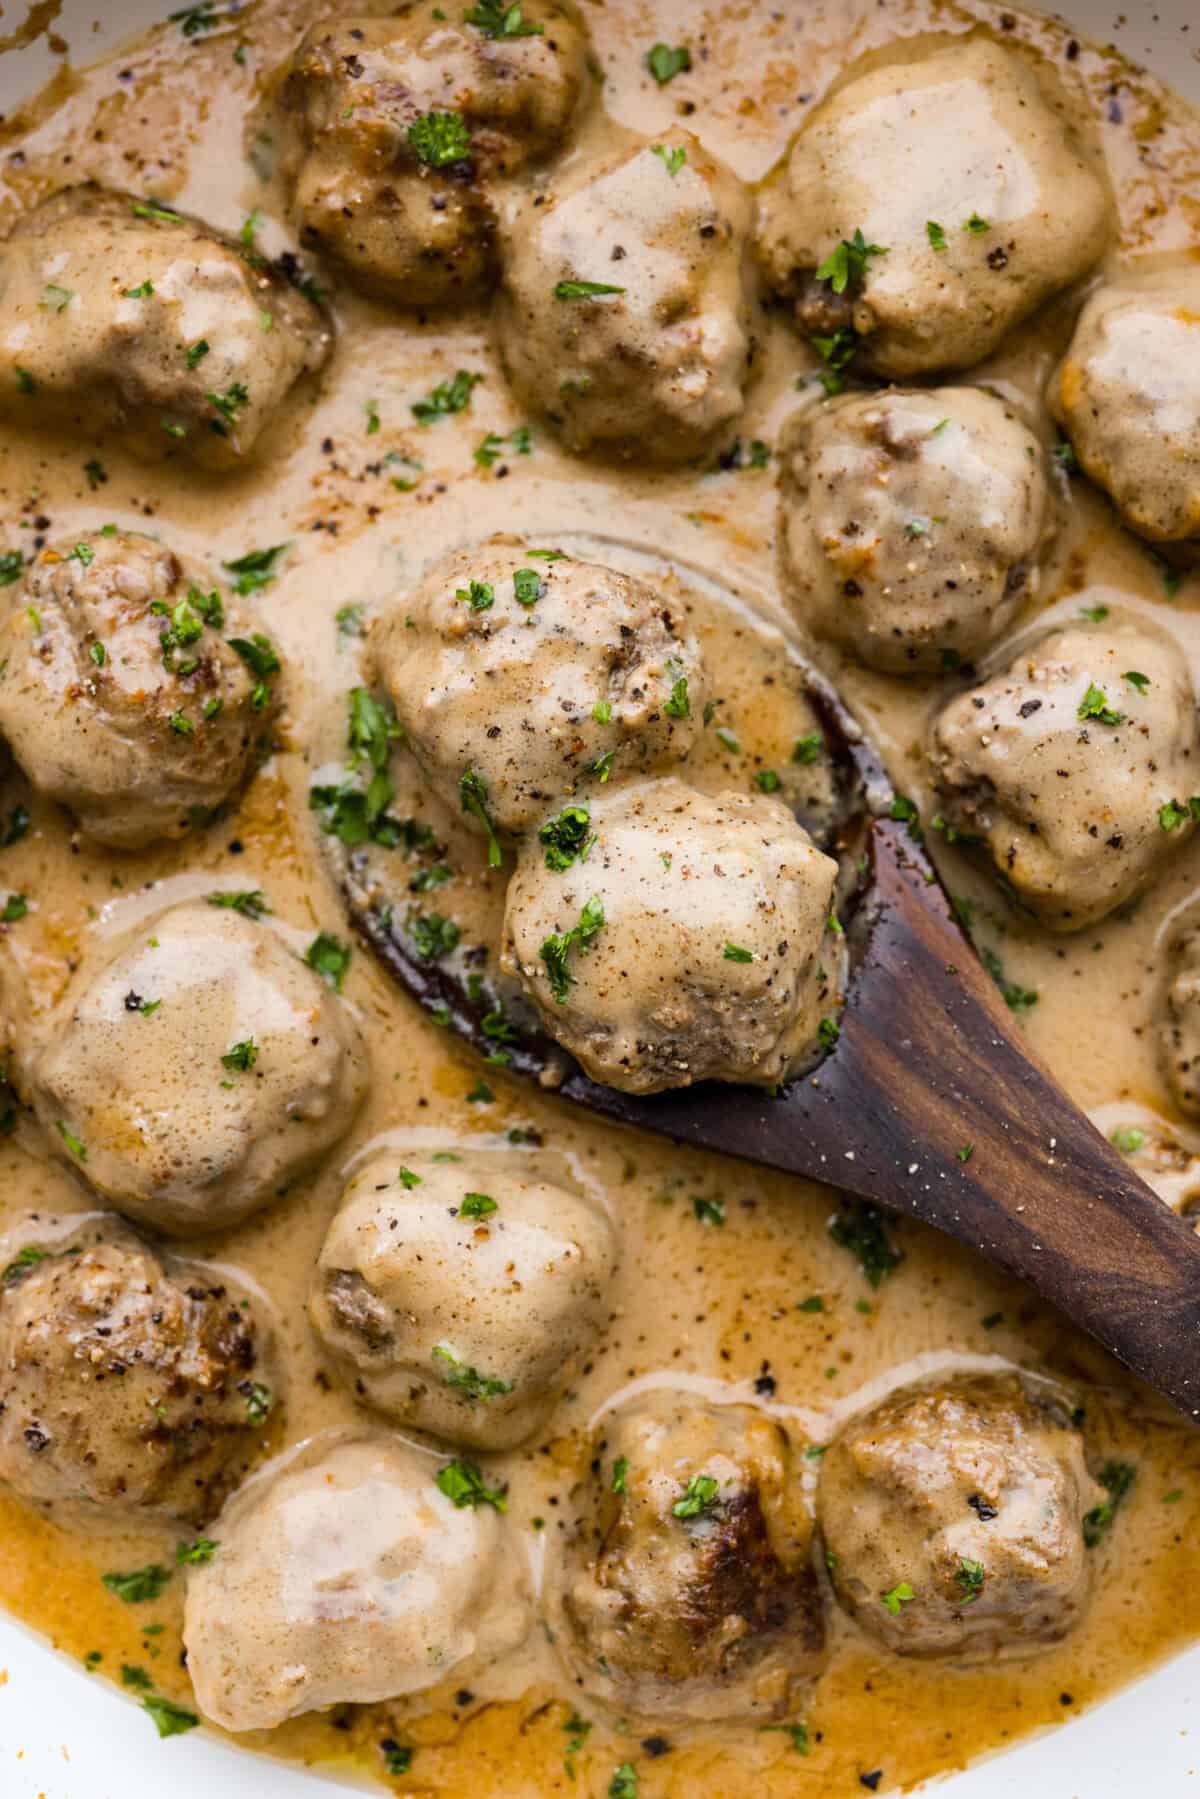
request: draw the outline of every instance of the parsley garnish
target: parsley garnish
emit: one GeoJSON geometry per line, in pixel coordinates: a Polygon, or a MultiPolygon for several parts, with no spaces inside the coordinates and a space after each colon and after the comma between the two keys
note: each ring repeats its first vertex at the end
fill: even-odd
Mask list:
{"type": "Polygon", "coordinates": [[[717,1500],[718,1482],[715,1478],[707,1475],[694,1475],[690,1480],[682,1496],[672,1506],[672,1514],[676,1519],[686,1520],[699,1516],[714,1506],[717,1500]]]}
{"type": "Polygon", "coordinates": [[[881,1603],[892,1617],[899,1617],[903,1606],[915,1599],[916,1595],[914,1590],[908,1582],[900,1582],[889,1591],[881,1595],[881,1603]]]}
{"type": "Polygon", "coordinates": [[[1131,1155],[1141,1148],[1146,1139],[1146,1133],[1140,1128],[1133,1126],[1118,1126],[1110,1134],[1110,1140],[1121,1153],[1131,1155]]]}
{"type": "Polygon", "coordinates": [[[508,1510],[504,1487],[488,1487],[478,1466],[462,1458],[451,1462],[440,1470],[435,1479],[436,1486],[458,1509],[475,1508],[482,1504],[489,1505],[500,1514],[508,1510]]]}
{"type": "Polygon", "coordinates": [[[1077,708],[1077,716],[1080,721],[1095,720],[1107,726],[1114,727],[1122,724],[1124,715],[1116,711],[1108,705],[1107,696],[1099,686],[1091,682],[1077,708]]]}
{"type": "Polygon", "coordinates": [[[538,840],[545,850],[545,867],[555,872],[563,872],[579,860],[584,859],[595,838],[590,834],[590,809],[584,802],[565,806],[555,817],[548,820],[539,827],[538,840]]]}
{"type": "Polygon", "coordinates": [[[666,85],[678,75],[691,69],[692,61],[690,50],[687,46],[671,47],[659,41],[645,54],[645,66],[660,86],[666,85]]]}
{"type": "Polygon", "coordinates": [[[486,1401],[509,1394],[513,1389],[512,1383],[497,1377],[489,1376],[464,1363],[450,1344],[444,1341],[434,1346],[432,1354],[448,1366],[448,1371],[444,1376],[445,1383],[458,1391],[470,1402],[481,1400],[486,1401]]]}
{"type": "Polygon", "coordinates": [[[887,254],[887,248],[867,242],[859,227],[851,239],[844,239],[816,270],[816,279],[828,282],[836,295],[843,295],[848,287],[861,285],[865,279],[869,260],[887,254]]]}
{"type": "Polygon", "coordinates": [[[878,1288],[903,1259],[902,1252],[893,1245],[887,1234],[882,1213],[868,1202],[854,1202],[850,1207],[842,1211],[829,1224],[829,1235],[835,1244],[853,1254],[858,1261],[863,1274],[872,1287],[878,1288]]]}
{"type": "Polygon", "coordinates": [[[160,1738],[165,1738],[184,1733],[198,1726],[199,1720],[195,1713],[166,1698],[155,1695],[143,1699],[143,1708],[154,1721],[160,1738]]]}
{"type": "Polygon", "coordinates": [[[420,425],[427,426],[439,418],[459,413],[469,407],[472,389],[484,379],[482,374],[459,369],[452,378],[436,385],[427,398],[412,403],[410,408],[420,425]]]}
{"type": "Polygon", "coordinates": [[[684,148],[673,146],[668,147],[661,144],[656,144],[651,146],[652,153],[661,159],[665,166],[669,175],[674,178],[687,161],[687,153],[684,148]]]}
{"type": "Polygon", "coordinates": [[[929,220],[926,224],[926,230],[929,242],[932,248],[937,252],[945,251],[948,247],[946,235],[943,226],[935,221],[929,220]]]}
{"type": "Polygon", "coordinates": [[[626,290],[621,286],[584,280],[569,279],[556,282],[553,293],[556,300],[565,301],[624,294],[626,290]]]}
{"type": "Polygon", "coordinates": [[[290,547],[288,542],[266,548],[253,550],[234,560],[223,564],[224,568],[236,577],[234,588],[237,594],[245,596],[264,588],[273,580],[278,572],[275,565],[278,559],[290,547]]]}
{"type": "Polygon", "coordinates": [[[727,961],[744,964],[750,964],[755,960],[753,952],[745,948],[727,941],[724,946],[723,959],[727,961]]]}
{"type": "Polygon", "coordinates": [[[476,4],[464,14],[464,21],[478,29],[490,38],[497,39],[542,35],[544,31],[543,25],[527,23],[523,20],[521,0],[514,0],[506,6],[503,0],[478,0],[476,4]]]}
{"type": "Polygon", "coordinates": [[[463,161],[470,153],[471,137],[461,114],[451,111],[433,111],[417,116],[407,131],[408,142],[421,162],[432,168],[441,168],[463,161]]]}
{"type": "Polygon", "coordinates": [[[155,1600],[160,1596],[171,1577],[171,1570],[159,1564],[150,1564],[142,1568],[126,1572],[112,1572],[101,1575],[102,1584],[117,1597],[127,1604],[138,1604],[155,1600]]]}
{"type": "Polygon", "coordinates": [[[351,948],[332,934],[322,931],[314,939],[306,951],[303,959],[307,965],[323,977],[333,989],[340,992],[352,955],[351,948]]]}
{"type": "Polygon", "coordinates": [[[460,940],[460,929],[455,921],[435,912],[413,916],[407,924],[417,955],[424,961],[436,961],[453,952],[460,940]]]}
{"type": "Polygon", "coordinates": [[[72,1133],[64,1121],[58,1120],[55,1127],[71,1155],[79,1162],[87,1162],[88,1154],[85,1144],[72,1133]]]}
{"type": "Polygon", "coordinates": [[[545,593],[546,585],[533,569],[522,568],[514,571],[513,578],[514,599],[524,607],[532,607],[545,593]]]}
{"type": "Polygon", "coordinates": [[[232,910],[256,921],[271,910],[270,906],[261,890],[242,890],[242,891],[210,893],[207,897],[207,903],[211,906],[232,910]]]}
{"type": "Polygon", "coordinates": [[[1085,1514],[1083,1521],[1083,1534],[1087,1548],[1095,1548],[1111,1528],[1118,1510],[1130,1493],[1136,1478],[1136,1469],[1130,1464],[1111,1460],[1103,1466],[1099,1474],[1099,1482],[1107,1491],[1109,1497],[1085,1514]]]}
{"type": "Polygon", "coordinates": [[[496,1201],[489,1195],[479,1193],[469,1192],[464,1195],[462,1203],[458,1209],[462,1217],[482,1218],[490,1215],[499,1209],[496,1201]]]}
{"type": "Polygon", "coordinates": [[[502,852],[491,818],[488,805],[488,789],[482,776],[472,768],[468,768],[460,778],[459,787],[462,810],[477,819],[483,827],[488,839],[488,867],[501,867],[503,859],[502,852]]]}
{"type": "Polygon", "coordinates": [[[962,1601],[964,1605],[972,1603],[980,1597],[986,1576],[986,1570],[983,1564],[965,1557],[960,1557],[959,1566],[954,1576],[962,1592],[962,1601]]]}
{"type": "Polygon", "coordinates": [[[546,967],[547,977],[556,1001],[564,1005],[575,979],[569,968],[569,958],[572,950],[578,945],[586,953],[592,940],[606,922],[602,903],[598,897],[592,896],[584,905],[577,923],[566,932],[552,934],[545,939],[541,947],[540,956],[546,967]]]}
{"type": "Polygon", "coordinates": [[[218,1541],[203,1536],[189,1542],[181,1541],[176,1545],[175,1560],[177,1566],[192,1565],[204,1565],[211,1561],[219,1545],[218,1541]]]}
{"type": "Polygon", "coordinates": [[[629,1465],[628,1457],[620,1456],[614,1462],[612,1470],[610,1487],[613,1494],[624,1495],[628,1492],[627,1480],[629,1465]]]}
{"type": "Polygon", "coordinates": [[[19,579],[23,571],[24,565],[23,553],[18,548],[0,554],[0,587],[11,585],[19,579]]]}
{"type": "Polygon", "coordinates": [[[231,1071],[249,1072],[253,1069],[258,1059],[259,1049],[252,1037],[235,1043],[220,1059],[222,1066],[231,1071]]]}

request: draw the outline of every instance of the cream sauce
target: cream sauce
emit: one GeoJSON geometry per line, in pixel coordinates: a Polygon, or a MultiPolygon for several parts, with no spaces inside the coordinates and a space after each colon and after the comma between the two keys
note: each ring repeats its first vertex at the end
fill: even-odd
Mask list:
{"type": "MultiPolygon", "coordinates": [[[[1195,1629],[1179,1599],[1200,1582],[1200,1438],[1182,1431],[1062,1320],[970,1255],[906,1222],[895,1228],[907,1259],[877,1292],[827,1234],[833,1191],[608,1128],[488,1069],[489,1100],[474,1099],[481,1070],[356,951],[345,990],[367,1038],[374,1086],[351,1135],[315,1177],[261,1216],[197,1248],[269,1295],[289,1376],[285,1417],[268,1441],[272,1450],[364,1422],[317,1352],[302,1300],[348,1165],[384,1143],[515,1154],[504,1133],[533,1128],[582,1190],[603,1194],[623,1236],[612,1325],[537,1445],[488,1465],[511,1484],[511,1517],[536,1579],[547,1539],[561,1528],[595,1413],[647,1385],[682,1384],[707,1397],[761,1403],[803,1442],[823,1442],[858,1398],[933,1369],[1016,1363],[1095,1381],[1087,1421],[1093,1452],[1137,1462],[1137,1487],[1099,1556],[1096,1602],[1076,1635],[1032,1661],[952,1671],[887,1656],[831,1613],[832,1659],[803,1705],[812,1754],[800,1762],[786,1734],[666,1728],[670,1752],[657,1757],[598,1717],[573,1763],[591,1791],[631,1759],[654,1794],[729,1794],[842,1793],[874,1769],[900,1787],[1064,1719],[1187,1641],[1195,1629]],[[694,1200],[720,1201],[724,1226],[705,1224],[694,1200]]],[[[348,935],[306,802],[309,784],[342,758],[343,694],[357,679],[358,640],[337,629],[339,608],[373,608],[458,542],[518,524],[531,541],[625,538],[653,562],[704,566],[747,603],[740,615],[688,584],[739,752],[708,737],[696,778],[747,790],[753,769],[783,765],[804,716],[779,654],[773,474],[756,468],[649,475],[573,463],[536,427],[532,452],[480,467],[471,454],[489,431],[506,438],[519,423],[478,312],[406,320],[345,290],[337,295],[338,343],[325,379],[290,409],[263,464],[222,481],[176,464],[148,468],[100,445],[106,480],[93,490],[84,471],[97,445],[8,432],[0,446],[4,547],[115,523],[165,534],[174,548],[216,561],[287,540],[280,575],[257,602],[288,666],[281,749],[230,819],[184,844],[121,858],[71,841],[63,818],[11,778],[0,802],[29,804],[33,830],[0,854],[3,887],[30,897],[29,917],[4,930],[5,989],[12,1009],[43,1017],[90,946],[167,899],[221,885],[263,889],[297,943],[321,928],[348,935]],[[418,429],[409,405],[460,367],[483,373],[467,413],[418,429]]],[[[229,27],[185,41],[171,24],[97,67],[66,73],[0,136],[0,213],[9,218],[48,191],[82,177],[154,193],[234,232],[260,208],[259,244],[273,254],[286,244],[279,194],[231,152],[269,74],[321,7],[316,0],[265,0],[229,27]]],[[[864,6],[622,0],[586,8],[607,83],[590,131],[666,131],[678,117],[747,181],[766,174],[816,97],[853,56],[902,33],[1016,18],[982,1],[864,6]],[[643,74],[640,56],[656,39],[693,45],[693,73],[660,90],[643,74]]],[[[1008,916],[988,882],[947,853],[948,884],[973,901],[978,935],[1040,999],[1024,1018],[1031,1043],[1106,1126],[1171,1112],[1150,1026],[1160,980],[1163,929],[1200,891],[1200,844],[1192,843],[1137,909],[1075,939],[1052,939],[1008,916]]],[[[416,1749],[397,1790],[532,1795],[572,1790],[565,1767],[573,1696],[538,1635],[462,1693],[336,1710],[240,1741],[280,1754],[384,1777],[383,1740],[416,1749]]],[[[190,1702],[178,1661],[181,1579],[150,1604],[124,1605],[97,1576],[172,1555],[171,1533],[70,1534],[0,1495],[0,1599],[69,1654],[114,1677],[123,1662],[145,1667],[159,1691],[190,1702]]],[[[1043,48],[1096,123],[1118,192],[1123,249],[1166,252],[1200,238],[1200,120],[1110,51],[1084,46],[1068,60],[1065,28],[1020,17],[1005,36],[1043,48]]],[[[1043,589],[1047,617],[1070,619],[1084,591],[1165,622],[1200,673],[1200,580],[1187,581],[1168,609],[1159,570],[1079,482],[1043,589]]],[[[924,797],[920,742],[931,693],[829,661],[906,792],[924,797]]],[[[27,1241],[28,1213],[89,1210],[93,1202],[25,1120],[0,1149],[4,1241],[27,1241]]],[[[773,320],[739,435],[775,445],[811,359],[784,322],[773,320]]],[[[499,886],[459,824],[421,800],[461,877],[437,897],[473,942],[495,931],[499,886]]],[[[971,377],[1032,398],[1062,346],[1067,319],[1054,311],[971,377]]],[[[261,170],[270,156],[252,124],[248,148],[261,170]]]]}

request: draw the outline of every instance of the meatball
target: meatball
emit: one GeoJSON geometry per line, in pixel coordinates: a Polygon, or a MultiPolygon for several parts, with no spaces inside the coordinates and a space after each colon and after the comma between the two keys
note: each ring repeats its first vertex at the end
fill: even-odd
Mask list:
{"type": "Polygon", "coordinates": [[[812,1525],[801,1498],[788,1439],[780,1427],[747,1407],[702,1404],[691,1394],[661,1392],[643,1396],[603,1420],[586,1481],[573,1498],[577,1518],[551,1581],[557,1645],[573,1677],[592,1696],[647,1717],[768,1718],[785,1712],[793,1681],[819,1671],[824,1632],[810,1556],[812,1525]]]}
{"type": "Polygon", "coordinates": [[[981,389],[947,388],[853,396],[811,408],[802,418],[785,463],[780,517],[786,575],[800,616],[816,635],[834,642],[872,668],[891,673],[937,673],[974,659],[1006,630],[1023,600],[1039,588],[1039,561],[1051,527],[1052,514],[1045,456],[1037,439],[1004,402],[981,389]]]}
{"type": "Polygon", "coordinates": [[[1177,1106],[1187,1117],[1200,1118],[1200,931],[1194,928],[1184,932],[1173,947],[1164,1005],[1160,1013],[1159,1040],[1169,1087],[1177,1106]]]}
{"type": "Polygon", "coordinates": [[[118,1221],[93,1214],[73,1230],[67,1220],[45,1221],[46,1235],[23,1242],[0,1278],[0,1476],[21,1498],[68,1514],[122,1521],[166,1516],[201,1524],[242,1477],[260,1444],[279,1392],[271,1339],[257,1301],[215,1279],[211,1270],[163,1259],[118,1221]]]}
{"type": "Polygon", "coordinates": [[[1068,433],[1085,472],[1109,494],[1126,525],[1156,544],[1179,544],[1200,539],[1200,268],[1193,262],[1180,268],[1128,275],[1098,288],[1083,308],[1071,343],[1050,384],[1047,397],[1050,411],[1068,433]]]}
{"type": "Polygon", "coordinates": [[[317,1334],[359,1397],[391,1418],[457,1443],[488,1451],[511,1448],[545,1424],[561,1392],[608,1319],[608,1292],[617,1254],[612,1230],[605,1216],[579,1194],[552,1183],[510,1156],[458,1155],[445,1162],[418,1155],[401,1164],[391,1151],[368,1161],[353,1178],[322,1245],[310,1298],[310,1314],[317,1334]]]}
{"type": "Polygon", "coordinates": [[[618,789],[591,803],[587,857],[562,870],[536,841],[525,844],[507,890],[503,958],[506,971],[518,977],[546,1027],[595,1080],[626,1092],[653,1092],[708,1079],[775,1085],[812,1053],[826,1013],[837,1006],[842,957],[839,938],[828,927],[838,869],[780,802],[728,792],[712,797],[669,777],[618,789]]]}
{"type": "Polygon", "coordinates": [[[10,609],[0,626],[0,732],[35,789],[74,812],[83,833],[107,847],[131,850],[184,834],[235,793],[250,771],[260,745],[269,738],[273,709],[271,676],[280,666],[273,648],[240,607],[219,592],[204,568],[144,536],[107,529],[89,538],[42,550],[11,592],[10,609]]]}
{"type": "Polygon", "coordinates": [[[751,356],[749,270],[745,249],[751,224],[751,204],[741,184],[688,133],[676,128],[659,143],[642,143],[599,168],[583,165],[565,172],[548,193],[530,194],[516,211],[506,231],[503,284],[495,317],[498,349],[522,408],[546,415],[575,454],[593,450],[645,463],[674,463],[700,457],[740,415],[751,356]]]}
{"type": "Polygon", "coordinates": [[[177,452],[210,469],[225,470],[245,464],[299,376],[322,367],[333,345],[329,320],[277,271],[201,222],[154,203],[84,185],[61,192],[22,218],[0,248],[0,415],[34,426],[115,435],[142,458],[155,459],[177,452]]]}
{"type": "Polygon", "coordinates": [[[765,198],[759,224],[762,252],[774,287],[796,300],[800,324],[814,338],[851,334],[823,347],[836,365],[858,341],[874,370],[893,379],[977,364],[1043,302],[1087,272],[1102,256],[1113,225],[1108,187],[1067,121],[1062,103],[1029,61],[975,34],[853,70],[808,117],[765,198]]]}
{"type": "Polygon", "coordinates": [[[1048,928],[1069,932],[1094,923],[1133,897],[1192,835],[1196,821],[1189,803],[1200,776],[1195,697],[1185,659],[1176,645],[1149,625],[1113,621],[1093,628],[1083,624],[1054,631],[1023,651],[1004,669],[951,700],[933,720],[928,754],[945,818],[963,838],[984,844],[1009,892],[1048,928]]]}
{"type": "Polygon", "coordinates": [[[53,1146],[111,1205],[160,1231],[187,1236],[227,1228],[269,1203],[315,1163],[348,1130],[366,1088],[365,1054],[356,1025],[319,976],[296,957],[272,928],[221,904],[219,897],[180,904],[141,923],[82,970],[44,1029],[28,1069],[33,1102],[53,1146]]]}
{"type": "Polygon", "coordinates": [[[471,1504],[439,1488],[437,1461],[397,1440],[364,1438],[311,1444],[283,1460],[232,1498],[214,1528],[220,1545],[209,1563],[189,1567],[184,1629],[188,1668],[200,1709],[209,1720],[232,1732],[271,1728],[300,1714],[340,1703],[367,1703],[424,1690],[514,1647],[526,1630],[527,1607],[518,1556],[504,1544],[505,1524],[495,1503],[471,1504]]]}
{"type": "Polygon", "coordinates": [[[463,550],[433,565],[412,596],[402,596],[380,619],[373,638],[377,670],[429,783],[456,810],[465,810],[476,829],[518,834],[532,827],[567,793],[685,758],[699,731],[708,686],[697,643],[683,621],[673,618],[664,599],[647,583],[603,566],[532,552],[517,539],[498,538],[479,548],[463,550]]]}
{"type": "Polygon", "coordinates": [[[900,1392],[845,1427],[822,1460],[818,1514],[836,1597],[863,1629],[897,1653],[969,1660],[1029,1652],[1062,1639],[1081,1620],[1090,1592],[1090,1567],[1083,1531],[1084,1514],[1105,1496],[1087,1472],[1081,1438],[1063,1407],[1012,1377],[973,1379],[926,1390],[900,1392]]]}
{"type": "Polygon", "coordinates": [[[284,172],[292,190],[292,211],[304,241],[337,260],[359,287],[404,305],[437,304],[472,296],[494,275],[496,184],[559,148],[592,88],[586,31],[574,11],[556,0],[522,0],[518,30],[481,22],[484,6],[448,13],[423,1],[389,18],[327,18],[310,29],[291,60],[279,93],[284,172]]]}

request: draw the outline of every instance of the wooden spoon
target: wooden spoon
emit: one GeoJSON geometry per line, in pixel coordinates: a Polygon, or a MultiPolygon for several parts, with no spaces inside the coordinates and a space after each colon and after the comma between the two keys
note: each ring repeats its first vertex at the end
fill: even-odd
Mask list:
{"type": "MultiPolygon", "coordinates": [[[[829,683],[810,669],[804,678],[835,759],[842,802],[837,825],[823,832],[824,844],[852,874],[852,891],[841,899],[852,969],[839,1040],[818,1066],[774,1097],[761,1089],[708,1083],[651,1096],[632,1096],[595,1084],[550,1038],[530,1033],[507,1045],[512,1071],[610,1119],[824,1182],[945,1231],[1025,1282],[1192,1418],[1200,1418],[1200,1237],[1142,1182],[1025,1047],[1010,1012],[957,922],[920,839],[890,812],[895,795],[873,750],[829,683]]],[[[389,919],[344,871],[343,890],[355,926],[402,988],[485,1055],[497,1047],[482,1026],[494,1002],[472,1000],[461,980],[438,964],[419,960],[389,919]]]]}

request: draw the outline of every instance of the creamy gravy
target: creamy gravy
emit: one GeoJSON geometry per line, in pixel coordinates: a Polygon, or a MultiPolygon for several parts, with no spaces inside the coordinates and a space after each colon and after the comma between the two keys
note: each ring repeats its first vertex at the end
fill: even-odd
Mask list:
{"type": "MultiPolygon", "coordinates": [[[[403,999],[360,948],[345,987],[367,1036],[374,1075],[367,1109],[320,1174],[251,1222],[196,1248],[270,1297],[288,1376],[286,1414],[265,1441],[272,1451],[366,1421],[319,1357],[303,1305],[311,1265],[350,1164],[381,1144],[470,1146],[512,1156],[511,1129],[540,1132],[539,1164],[600,1198],[620,1224],[622,1252],[609,1331],[543,1437],[496,1462],[534,1578],[587,1451],[586,1424],[619,1396],[665,1381],[767,1406],[802,1443],[821,1443],[858,1397],[932,1368],[1013,1362],[1096,1383],[1087,1396],[1090,1448],[1137,1464],[1136,1489],[1098,1555],[1096,1602],[1077,1634],[1034,1659],[960,1671],[887,1656],[830,1611],[831,1661],[801,1707],[812,1751],[801,1761],[786,1733],[668,1726],[650,1749],[592,1715],[572,1786],[565,1765],[573,1698],[540,1632],[462,1692],[307,1716],[250,1746],[383,1779],[385,1740],[416,1749],[397,1790],[506,1795],[605,1790],[616,1765],[632,1760],[644,1794],[845,1792],[879,1769],[882,1789],[901,1787],[1073,1715],[1195,1634],[1184,1596],[1200,1582],[1200,1438],[1181,1429],[1059,1318],[968,1254],[906,1221],[894,1228],[906,1260],[877,1292],[827,1234],[833,1191],[607,1128],[476,1064],[403,999]],[[695,1198],[720,1202],[725,1224],[703,1223],[695,1198]]],[[[169,899],[219,886],[263,889],[298,944],[319,928],[349,936],[306,799],[309,784],[342,758],[345,691],[357,681],[358,639],[336,623],[341,607],[373,608],[456,543],[517,526],[531,541],[597,543],[600,556],[703,567],[742,599],[742,611],[674,575],[708,650],[737,753],[710,738],[692,773],[702,786],[747,785],[755,768],[783,765],[805,717],[776,635],[789,624],[776,587],[773,469],[647,474],[571,462],[537,426],[531,451],[478,466],[475,447],[519,425],[480,313],[402,317],[344,290],[337,295],[338,348],[322,383],[289,406],[256,470],[226,479],[130,461],[115,446],[6,433],[0,445],[2,548],[119,523],[214,562],[285,541],[291,546],[258,605],[287,662],[286,709],[278,753],[227,820],[180,846],[120,857],[72,840],[65,818],[10,776],[0,805],[28,804],[34,827],[0,859],[3,889],[28,895],[31,909],[0,944],[8,1004],[18,1022],[45,1013],[88,948],[169,899]],[[484,374],[467,412],[418,429],[409,405],[460,367],[484,374]],[[99,455],[106,478],[91,487],[84,465],[99,455]]],[[[613,0],[585,5],[606,83],[588,134],[662,130],[679,117],[749,182],[764,176],[828,82],[857,54],[922,29],[959,31],[980,20],[1051,57],[1102,144],[1117,192],[1123,249],[1167,252],[1200,239],[1200,119],[1110,51],[1069,46],[1064,28],[978,4],[707,6],[613,0]],[[694,46],[688,80],[657,90],[640,65],[655,40],[694,46]]],[[[5,221],[62,183],[89,178],[163,197],[233,232],[259,210],[258,244],[272,254],[287,244],[259,103],[267,76],[322,7],[316,0],[268,0],[190,41],[170,23],[96,68],[65,72],[0,134],[0,211],[5,221]]],[[[1030,1042],[1105,1127],[1170,1113],[1150,1027],[1167,925],[1200,889],[1200,845],[1192,844],[1138,907],[1079,938],[1050,939],[1008,915],[988,881],[946,852],[947,883],[974,903],[977,935],[1039,1000],[1024,1016],[1030,1042]]],[[[73,1533],[0,1494],[0,1599],[65,1652],[117,1680],[122,1663],[146,1668],[159,1692],[190,1702],[179,1639],[181,1577],[157,1601],[130,1607],[100,1585],[100,1572],[171,1558],[177,1532],[73,1533]]],[[[1077,481],[1046,583],[1047,617],[1117,598],[1175,631],[1200,676],[1200,577],[1185,581],[1169,607],[1160,570],[1077,481]]],[[[921,730],[932,692],[825,660],[883,750],[899,789],[922,799],[921,730]]],[[[0,1147],[3,1247],[28,1240],[29,1214],[88,1211],[92,1202],[24,1120],[0,1147]]],[[[396,812],[419,811],[445,842],[459,877],[436,897],[470,942],[495,941],[500,884],[456,819],[439,814],[398,758],[396,812]]],[[[811,358],[789,327],[773,318],[739,435],[775,446],[811,358]]],[[[1064,338],[1069,315],[1055,308],[969,377],[1032,400],[1064,338]]]]}

